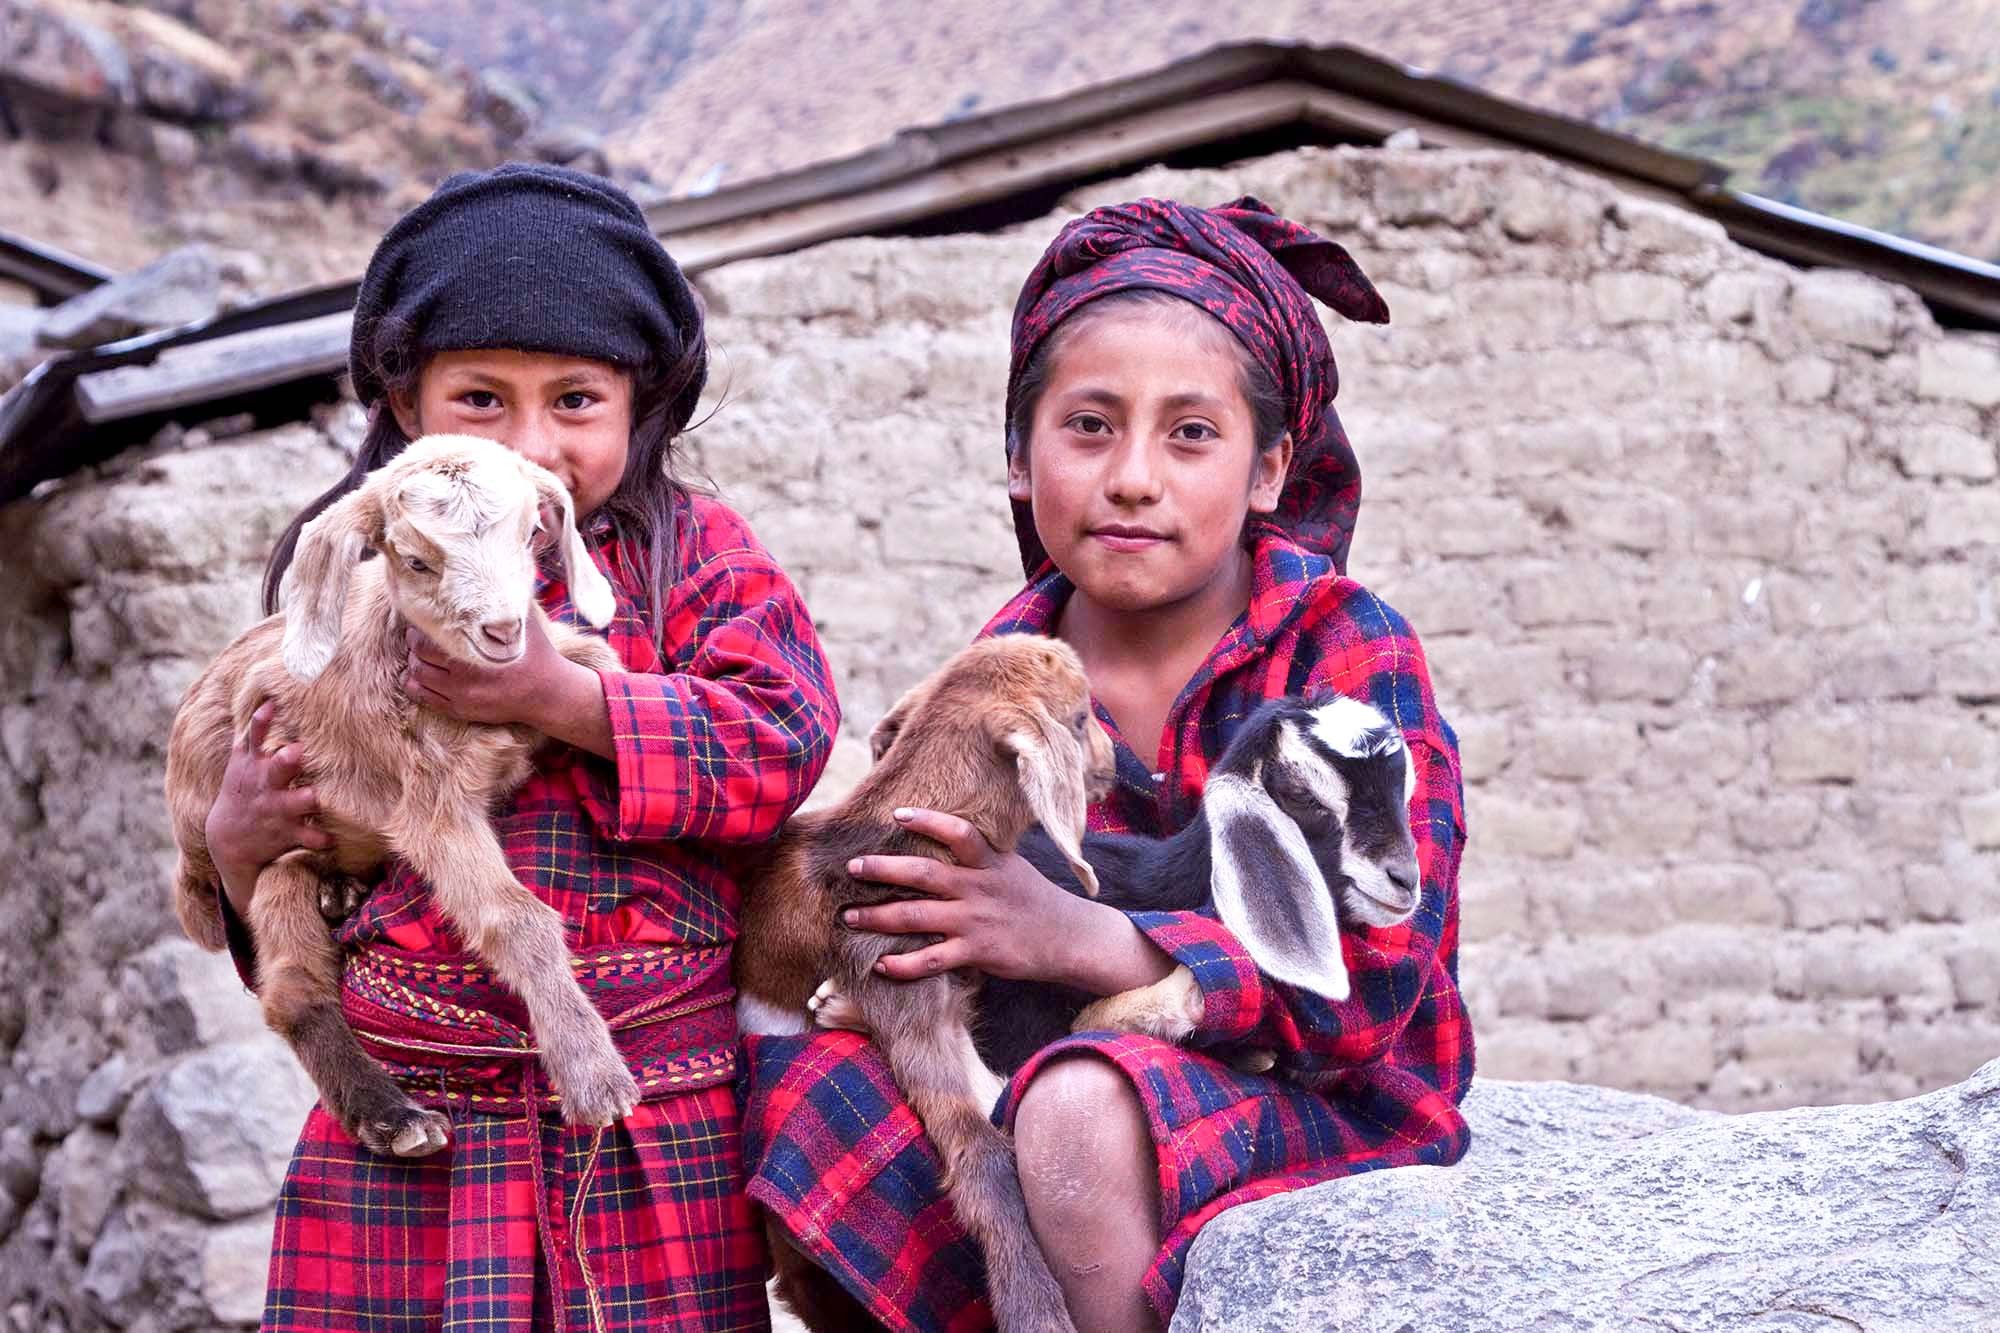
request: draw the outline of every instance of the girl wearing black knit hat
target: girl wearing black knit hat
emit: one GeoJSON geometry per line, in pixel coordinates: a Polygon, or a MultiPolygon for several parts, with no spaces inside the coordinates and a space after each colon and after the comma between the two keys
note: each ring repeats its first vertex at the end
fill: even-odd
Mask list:
{"type": "MultiPolygon", "coordinates": [[[[450,1143],[432,1157],[375,1156],[317,1106],[309,1117],[280,1196],[263,1328],[270,1330],[761,1327],[766,1316],[761,1235],[741,1191],[729,963],[737,896],[717,846],[770,838],[823,769],[839,719],[828,668],[797,592],[736,514],[676,481],[671,459],[707,379],[701,304],[632,201],[607,180],[556,167],[519,164],[454,176],[388,231],[372,258],[357,301],[349,368],[370,425],[350,474],[296,518],[276,546],[264,582],[269,610],[303,524],[425,432],[487,436],[552,471],[566,483],[619,599],[609,637],[626,670],[594,673],[555,654],[542,636],[510,667],[474,668],[447,659],[413,632],[403,687],[415,701],[470,721],[528,724],[561,742],[493,821],[516,877],[565,918],[579,979],[604,1012],[644,1098],[624,1120],[603,1130],[568,1123],[532,1076],[533,1042],[517,1006],[446,928],[424,884],[398,861],[337,934],[346,951],[342,1010],[364,1044],[417,1100],[450,1116],[450,1143]],[[414,1014],[428,1027],[423,1042],[396,1040],[414,1014]]],[[[326,846],[294,746],[262,754],[266,716],[238,752],[207,824],[229,920],[241,921],[260,867],[293,848],[326,846]]],[[[539,597],[549,615],[577,623],[563,584],[546,578],[539,597]]],[[[256,976],[246,931],[230,931],[245,979],[256,976]]]]}

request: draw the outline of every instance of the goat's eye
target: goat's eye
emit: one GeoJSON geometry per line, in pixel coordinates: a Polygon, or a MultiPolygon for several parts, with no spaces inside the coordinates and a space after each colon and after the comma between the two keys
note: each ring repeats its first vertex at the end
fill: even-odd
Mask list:
{"type": "Polygon", "coordinates": [[[1080,710],[1073,717],[1070,724],[1073,730],[1080,736],[1085,733],[1089,719],[1089,714],[1087,710],[1080,710]]]}
{"type": "Polygon", "coordinates": [[[423,574],[431,572],[431,566],[419,558],[412,556],[405,558],[406,569],[414,573],[423,574]]]}

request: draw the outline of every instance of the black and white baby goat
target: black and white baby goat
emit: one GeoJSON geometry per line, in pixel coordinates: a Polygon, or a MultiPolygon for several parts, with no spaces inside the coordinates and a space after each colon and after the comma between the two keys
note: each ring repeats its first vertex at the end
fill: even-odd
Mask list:
{"type": "MultiPolygon", "coordinates": [[[[1081,850],[1100,882],[1097,900],[1128,911],[1213,909],[1262,971],[1275,979],[1336,1001],[1348,998],[1351,989],[1338,934],[1343,921],[1374,927],[1400,926],[1418,910],[1422,891],[1408,811],[1416,777],[1402,734],[1377,708],[1337,695],[1312,705],[1288,698],[1264,704],[1241,726],[1210,773],[1200,810],[1185,828],[1166,840],[1115,834],[1089,834],[1081,850]]],[[[1124,1030],[1183,1040],[1203,1018],[1203,997],[1186,967],[1152,986],[1099,999],[1073,989],[1044,983],[988,979],[981,1001],[977,1048],[991,1068],[1008,1075],[1040,1048],[1070,1031],[1124,1030]]],[[[1074,893],[1085,892],[1059,849],[1035,828],[1017,846],[1044,876],[1074,893]]]]}

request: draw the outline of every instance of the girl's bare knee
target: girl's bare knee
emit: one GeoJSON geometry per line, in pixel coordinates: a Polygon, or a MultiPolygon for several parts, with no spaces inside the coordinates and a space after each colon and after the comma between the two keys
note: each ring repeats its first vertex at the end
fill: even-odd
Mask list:
{"type": "Polygon", "coordinates": [[[1143,1108],[1128,1079],[1111,1062],[1093,1055],[1073,1055],[1051,1062],[1034,1077],[1022,1094],[1013,1122],[1016,1153],[1023,1185],[1031,1207],[1101,1201],[1106,1196],[1144,1189],[1151,1184],[1151,1139],[1143,1108]]]}

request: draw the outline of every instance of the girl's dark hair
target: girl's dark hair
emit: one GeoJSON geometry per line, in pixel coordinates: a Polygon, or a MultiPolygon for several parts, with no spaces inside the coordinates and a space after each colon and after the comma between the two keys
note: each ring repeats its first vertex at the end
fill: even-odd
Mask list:
{"type": "MultiPolygon", "coordinates": [[[[650,360],[631,369],[632,399],[631,437],[625,471],[613,495],[600,507],[616,545],[617,576],[644,589],[646,621],[651,625],[655,649],[664,657],[666,590],[679,578],[676,508],[695,488],[676,474],[674,444],[690,421],[708,372],[708,348],[698,321],[686,346],[670,361],[650,360]]],[[[390,395],[413,396],[423,367],[409,351],[411,340],[396,321],[383,317],[356,346],[388,392],[371,407],[368,426],[348,474],[297,514],[275,545],[262,580],[265,614],[277,611],[279,589],[304,525],[361,484],[364,476],[395,458],[409,443],[391,407],[390,395]]]]}
{"type": "Polygon", "coordinates": [[[1116,292],[1089,302],[1065,319],[1038,344],[1009,390],[1005,419],[1007,453],[1010,460],[1020,456],[1027,446],[1035,413],[1060,347],[1090,320],[1123,308],[1162,307],[1200,314],[1211,321],[1237,354],[1241,372],[1241,388],[1252,417],[1254,439],[1259,451],[1276,447],[1289,428],[1289,411],[1283,390],[1276,378],[1225,325],[1180,296],[1159,289],[1137,288],[1116,292]]]}

